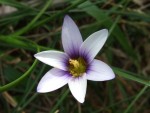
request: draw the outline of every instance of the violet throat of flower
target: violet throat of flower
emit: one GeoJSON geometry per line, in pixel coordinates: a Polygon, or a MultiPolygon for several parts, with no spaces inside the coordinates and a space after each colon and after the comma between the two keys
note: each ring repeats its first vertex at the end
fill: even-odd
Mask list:
{"type": "Polygon", "coordinates": [[[84,59],[80,57],[77,59],[69,59],[69,67],[68,68],[69,72],[72,76],[73,77],[79,77],[83,75],[86,71],[87,65],[84,59]]]}

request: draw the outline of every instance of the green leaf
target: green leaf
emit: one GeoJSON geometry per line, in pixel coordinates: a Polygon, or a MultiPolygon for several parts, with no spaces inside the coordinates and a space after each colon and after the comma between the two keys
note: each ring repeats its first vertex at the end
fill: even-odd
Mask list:
{"type": "Polygon", "coordinates": [[[114,72],[118,75],[127,79],[138,82],[139,83],[149,86],[150,86],[150,80],[145,80],[141,78],[135,74],[132,73],[118,68],[114,67],[113,68],[114,72]]]}

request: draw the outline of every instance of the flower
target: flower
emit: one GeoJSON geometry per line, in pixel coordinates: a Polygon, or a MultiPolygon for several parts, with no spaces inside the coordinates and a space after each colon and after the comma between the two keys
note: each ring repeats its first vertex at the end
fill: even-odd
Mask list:
{"type": "Polygon", "coordinates": [[[46,73],[40,81],[37,88],[37,92],[44,93],[53,91],[67,84],[68,83],[69,88],[73,96],[81,103],[83,103],[85,99],[86,90],[87,86],[87,80],[98,81],[104,81],[114,79],[115,75],[110,67],[102,61],[94,59],[94,58],[98,53],[104,44],[108,36],[108,30],[106,29],[101,30],[96,32],[91,35],[83,42],[80,32],[78,28],[72,19],[67,15],[66,15],[64,19],[64,21],[62,29],[62,44],[65,52],[56,51],[52,50],[40,52],[34,55],[37,59],[44,63],[54,67],[46,73]]]}

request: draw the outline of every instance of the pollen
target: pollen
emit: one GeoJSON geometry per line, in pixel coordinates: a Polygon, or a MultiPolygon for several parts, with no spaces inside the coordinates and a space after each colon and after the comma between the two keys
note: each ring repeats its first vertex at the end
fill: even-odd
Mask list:
{"type": "Polygon", "coordinates": [[[86,63],[84,59],[80,57],[77,59],[69,59],[69,68],[68,69],[70,74],[74,77],[78,77],[83,75],[83,73],[85,73],[87,65],[86,67],[86,63]]]}

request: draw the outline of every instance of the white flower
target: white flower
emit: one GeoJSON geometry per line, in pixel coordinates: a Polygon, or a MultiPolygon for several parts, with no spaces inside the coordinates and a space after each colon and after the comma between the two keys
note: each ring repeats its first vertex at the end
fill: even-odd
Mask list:
{"type": "Polygon", "coordinates": [[[108,36],[108,30],[104,29],[96,32],[91,35],[83,42],[81,35],[78,28],[74,22],[69,16],[65,16],[63,25],[62,30],[62,41],[63,47],[65,52],[54,51],[54,50],[45,51],[35,54],[35,57],[42,62],[54,67],[45,74],[39,83],[37,88],[37,92],[43,93],[53,91],[63,86],[68,83],[68,85],[73,96],[81,103],[83,103],[85,98],[86,91],[87,85],[87,80],[98,81],[104,81],[113,79],[115,76],[112,70],[108,65],[103,62],[99,60],[94,59],[94,58],[98,53],[104,44],[108,36]]]}

